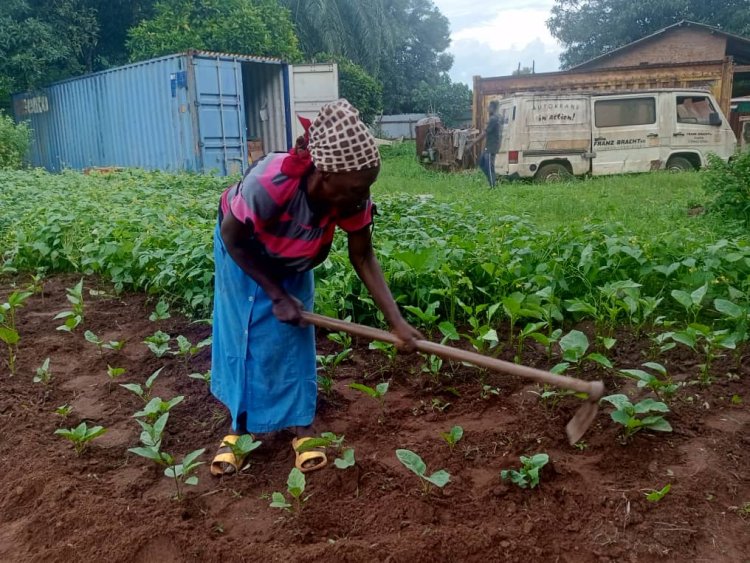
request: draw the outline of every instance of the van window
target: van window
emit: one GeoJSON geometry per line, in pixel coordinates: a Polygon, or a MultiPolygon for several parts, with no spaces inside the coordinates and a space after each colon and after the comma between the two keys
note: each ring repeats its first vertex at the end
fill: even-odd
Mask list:
{"type": "Polygon", "coordinates": [[[677,118],[678,122],[702,125],[710,125],[710,115],[716,112],[710,100],[707,96],[677,96],[677,118]]]}
{"type": "Polygon", "coordinates": [[[605,100],[600,100],[595,102],[595,123],[597,128],[623,126],[629,126],[653,124],[656,122],[656,107],[655,98],[651,97],[646,97],[642,98],[632,98],[605,100]]]}

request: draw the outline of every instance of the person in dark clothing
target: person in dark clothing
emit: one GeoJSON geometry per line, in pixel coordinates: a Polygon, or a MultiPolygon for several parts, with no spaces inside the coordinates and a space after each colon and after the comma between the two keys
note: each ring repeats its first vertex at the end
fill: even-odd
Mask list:
{"type": "Polygon", "coordinates": [[[480,167],[487,177],[491,189],[496,186],[496,178],[494,165],[496,156],[500,148],[504,119],[498,114],[499,106],[499,102],[493,99],[488,106],[489,118],[485,130],[477,139],[474,144],[481,143],[486,137],[486,146],[480,158],[480,167]]]}

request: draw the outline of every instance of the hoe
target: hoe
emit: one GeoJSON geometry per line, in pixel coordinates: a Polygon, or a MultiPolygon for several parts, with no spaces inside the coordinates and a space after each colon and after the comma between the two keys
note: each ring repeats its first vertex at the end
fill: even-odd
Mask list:
{"type": "MultiPolygon", "coordinates": [[[[423,340],[416,340],[416,351],[437,356],[449,360],[464,362],[480,367],[522,377],[557,387],[588,394],[588,398],[565,427],[570,444],[574,444],[580,440],[593,422],[598,412],[598,402],[604,392],[604,384],[600,381],[586,381],[516,364],[475,353],[423,340]]],[[[398,339],[390,332],[304,311],[303,318],[306,322],[328,330],[343,331],[358,337],[394,344],[398,344],[398,339]]]]}

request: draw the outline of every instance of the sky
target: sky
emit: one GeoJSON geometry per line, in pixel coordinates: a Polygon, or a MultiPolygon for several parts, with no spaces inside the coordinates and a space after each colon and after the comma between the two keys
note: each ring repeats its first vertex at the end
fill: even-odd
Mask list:
{"type": "Polygon", "coordinates": [[[563,49],[547,30],[545,22],[549,17],[554,0],[432,0],[435,4],[450,21],[452,42],[449,51],[456,57],[450,73],[452,80],[463,82],[471,86],[474,75],[487,76],[497,76],[510,75],[519,65],[531,67],[533,61],[537,72],[551,72],[559,69],[559,54],[563,49]]]}

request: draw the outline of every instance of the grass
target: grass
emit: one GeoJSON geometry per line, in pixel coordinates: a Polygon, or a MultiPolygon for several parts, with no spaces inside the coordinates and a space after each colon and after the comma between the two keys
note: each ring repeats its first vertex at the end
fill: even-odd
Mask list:
{"type": "Polygon", "coordinates": [[[476,208],[498,216],[516,215],[532,222],[543,230],[572,225],[621,223],[625,230],[639,236],[657,237],[685,230],[702,234],[708,240],[716,240],[720,226],[711,218],[691,216],[687,211],[696,206],[701,206],[706,199],[701,183],[701,173],[670,174],[666,172],[579,179],[559,184],[541,185],[526,181],[501,183],[495,190],[489,190],[485,177],[478,171],[468,171],[449,174],[427,170],[416,161],[414,143],[404,143],[400,146],[384,148],[384,162],[381,174],[374,188],[374,198],[383,193],[392,194],[402,193],[416,195],[430,194],[442,201],[459,201],[470,199],[476,208]]]}

